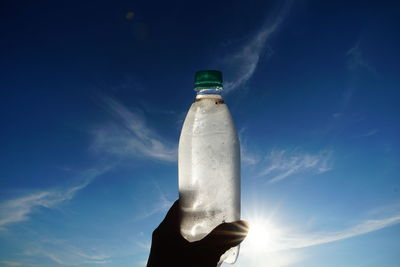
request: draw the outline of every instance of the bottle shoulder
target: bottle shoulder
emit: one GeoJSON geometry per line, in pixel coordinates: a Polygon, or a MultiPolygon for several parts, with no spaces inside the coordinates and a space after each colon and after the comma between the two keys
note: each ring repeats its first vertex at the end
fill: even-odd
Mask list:
{"type": "Polygon", "coordinates": [[[203,110],[203,112],[212,111],[222,111],[226,110],[229,112],[228,108],[226,104],[222,98],[201,98],[199,99],[195,99],[197,100],[191,104],[190,110],[195,109],[203,110]]]}
{"type": "Polygon", "coordinates": [[[188,133],[196,133],[200,134],[207,133],[224,133],[230,135],[235,133],[236,131],[233,119],[230,112],[225,104],[215,104],[215,102],[202,102],[203,101],[193,103],[186,117],[184,122],[183,129],[188,133]]]}

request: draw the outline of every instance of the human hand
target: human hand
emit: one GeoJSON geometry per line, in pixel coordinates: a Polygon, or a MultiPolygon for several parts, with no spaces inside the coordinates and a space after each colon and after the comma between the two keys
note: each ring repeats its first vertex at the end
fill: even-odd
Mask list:
{"type": "Polygon", "coordinates": [[[243,241],[247,234],[248,230],[248,224],[244,221],[238,221],[230,223],[222,223],[211,231],[207,236],[200,240],[195,242],[189,242],[180,234],[180,217],[179,200],[177,200],[169,210],[165,218],[161,223],[154,231],[152,237],[152,244],[147,266],[148,267],[216,267],[222,254],[230,248],[238,245],[243,241]]]}

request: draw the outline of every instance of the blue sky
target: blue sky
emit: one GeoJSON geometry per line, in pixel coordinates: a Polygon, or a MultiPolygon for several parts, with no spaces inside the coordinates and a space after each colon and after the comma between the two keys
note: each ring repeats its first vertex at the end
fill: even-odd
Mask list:
{"type": "Polygon", "coordinates": [[[399,6],[392,1],[232,1],[192,3],[185,1],[61,2],[48,1],[22,3],[13,1],[2,5],[1,11],[0,116],[2,131],[0,144],[0,266],[144,266],[148,255],[151,234],[177,196],[177,144],[184,117],[194,98],[193,83],[194,72],[203,69],[223,70],[225,88],[224,97],[236,122],[242,149],[242,216],[250,222],[251,232],[243,244],[237,266],[294,266],[298,267],[361,266],[400,267],[400,181],[399,104],[400,65],[399,6]]]}

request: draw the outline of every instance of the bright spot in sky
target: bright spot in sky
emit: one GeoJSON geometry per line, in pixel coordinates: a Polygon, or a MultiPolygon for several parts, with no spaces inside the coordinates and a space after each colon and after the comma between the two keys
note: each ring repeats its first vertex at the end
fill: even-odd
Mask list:
{"type": "Polygon", "coordinates": [[[279,223],[279,218],[276,217],[277,208],[265,207],[259,207],[259,205],[254,205],[252,210],[243,217],[249,222],[249,231],[247,236],[241,245],[241,248],[238,261],[240,266],[263,267],[278,267],[287,266],[299,260],[300,256],[292,254],[294,252],[288,252],[286,244],[288,230],[289,229],[279,223]]]}
{"type": "Polygon", "coordinates": [[[272,223],[265,219],[256,219],[249,221],[249,230],[248,234],[246,238],[247,247],[253,251],[261,251],[265,252],[274,251],[278,249],[278,244],[279,244],[278,240],[280,236],[281,232],[278,228],[273,225],[272,223]]]}

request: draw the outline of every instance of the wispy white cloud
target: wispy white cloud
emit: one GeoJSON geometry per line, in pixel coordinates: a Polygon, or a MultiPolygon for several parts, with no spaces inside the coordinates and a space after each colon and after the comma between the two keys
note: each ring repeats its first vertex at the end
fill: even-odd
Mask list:
{"type": "Polygon", "coordinates": [[[106,108],[117,120],[113,123],[100,128],[94,131],[95,140],[92,146],[92,150],[106,152],[121,157],[146,157],[168,162],[174,162],[177,158],[177,148],[175,144],[172,144],[163,138],[148,126],[144,117],[140,113],[129,110],[119,102],[109,97],[103,97],[106,108]]]}
{"type": "Polygon", "coordinates": [[[337,241],[361,235],[365,234],[385,228],[396,224],[400,223],[400,214],[397,214],[390,217],[378,219],[369,219],[362,222],[352,227],[345,229],[336,231],[328,232],[309,233],[305,235],[297,235],[285,237],[282,244],[280,250],[284,249],[301,248],[319,245],[323,244],[337,241]]]}
{"type": "Polygon", "coordinates": [[[47,240],[37,241],[35,243],[31,248],[26,250],[23,254],[26,256],[40,255],[45,257],[59,264],[69,266],[76,266],[84,264],[96,264],[96,265],[109,263],[111,256],[97,251],[89,250],[83,250],[80,248],[73,246],[62,240],[48,239],[47,240]]]}
{"type": "MultiPolygon", "coordinates": [[[[361,47],[361,40],[359,40],[346,52],[347,68],[352,78],[349,86],[347,86],[344,90],[338,106],[338,110],[332,114],[333,118],[337,121],[344,119],[346,111],[350,105],[352,100],[356,94],[358,87],[358,76],[361,71],[366,71],[375,76],[377,76],[378,72],[374,67],[367,59],[361,47]]],[[[328,126],[328,131],[332,130],[335,124],[336,123],[332,122],[328,126]]]]}
{"type": "Polygon", "coordinates": [[[2,265],[9,266],[22,266],[22,263],[15,261],[0,261],[1,266],[2,265]]]}
{"type": "Polygon", "coordinates": [[[53,189],[40,191],[28,194],[4,201],[5,202],[0,203],[0,229],[4,229],[8,225],[24,221],[28,219],[30,214],[37,210],[38,207],[50,208],[54,207],[64,202],[72,199],[76,193],[84,188],[96,177],[107,171],[111,167],[107,167],[99,169],[89,169],[83,172],[79,175],[80,183],[73,186],[61,189],[53,189]]]}
{"type": "MultiPolygon", "coordinates": [[[[271,267],[276,267],[289,266],[303,260],[306,258],[304,254],[296,250],[297,249],[315,246],[338,241],[358,236],[372,232],[400,223],[400,215],[395,216],[382,219],[367,220],[347,229],[329,232],[325,232],[294,234],[283,232],[278,232],[272,239],[268,241],[268,246],[261,247],[259,246],[255,248],[244,241],[241,248],[241,256],[239,257],[238,266],[271,267]]],[[[266,240],[271,237],[265,236],[266,240]]]]}
{"type": "MultiPolygon", "coordinates": [[[[232,79],[225,82],[224,88],[225,92],[230,92],[244,85],[253,75],[265,50],[267,42],[271,35],[277,31],[287,15],[291,5],[291,1],[286,1],[273,15],[272,13],[267,21],[255,35],[255,36],[236,52],[226,58],[225,61],[227,68],[230,69],[232,79]],[[235,66],[233,70],[231,66],[235,66]]],[[[272,54],[271,49],[270,52],[272,54]]]]}
{"type": "Polygon", "coordinates": [[[265,176],[269,177],[269,182],[274,183],[296,174],[307,171],[312,171],[316,173],[323,173],[331,170],[332,166],[332,161],[331,157],[332,151],[328,150],[324,150],[317,154],[312,154],[299,152],[295,150],[291,151],[285,150],[272,150],[265,160],[267,167],[260,171],[259,176],[265,176]]]}
{"type": "Polygon", "coordinates": [[[345,53],[348,58],[348,60],[347,65],[349,70],[353,71],[366,70],[371,73],[375,75],[377,74],[377,73],[375,69],[366,59],[360,46],[360,41],[359,41],[345,53]]]}
{"type": "Polygon", "coordinates": [[[135,217],[134,221],[139,221],[149,217],[159,212],[164,212],[168,210],[172,205],[173,201],[168,200],[167,196],[166,195],[161,189],[159,185],[155,182],[154,181],[154,185],[157,191],[158,195],[158,200],[154,203],[153,204],[151,208],[147,208],[147,210],[139,215],[135,217]]]}
{"type": "Polygon", "coordinates": [[[335,231],[317,232],[311,232],[298,234],[294,233],[284,232],[282,233],[274,239],[274,244],[271,244],[270,250],[277,251],[310,247],[333,242],[358,236],[379,230],[396,224],[400,223],[400,214],[396,214],[389,217],[378,219],[368,219],[346,229],[339,230],[335,231]]]}
{"type": "Polygon", "coordinates": [[[367,137],[375,135],[380,131],[377,129],[373,129],[369,131],[366,133],[362,135],[365,137],[367,137]]]}
{"type": "Polygon", "coordinates": [[[258,164],[261,160],[261,157],[257,154],[252,152],[248,147],[247,140],[245,134],[246,128],[244,127],[238,131],[238,135],[240,140],[241,158],[241,161],[243,165],[250,166],[258,164]]]}
{"type": "Polygon", "coordinates": [[[138,240],[136,243],[138,247],[139,247],[144,250],[144,251],[149,252],[151,248],[151,244],[150,241],[145,243],[144,242],[140,242],[138,240]]]}
{"type": "Polygon", "coordinates": [[[259,163],[261,159],[258,155],[251,152],[247,149],[247,147],[242,145],[241,148],[241,160],[243,165],[252,166],[250,165],[255,165],[259,163]]]}
{"type": "MultiPolygon", "coordinates": [[[[304,229],[298,222],[292,227],[279,223],[275,224],[272,216],[261,215],[257,209],[257,213],[247,217],[250,224],[250,231],[248,236],[241,245],[241,256],[238,263],[244,263],[238,266],[265,266],[274,267],[287,266],[303,260],[305,255],[301,249],[344,240],[377,231],[400,223],[400,212],[398,206],[386,207],[376,209],[366,217],[348,227],[339,227],[335,226],[336,229],[331,229],[324,231],[313,231],[308,224],[304,229]]],[[[318,225],[322,225],[320,221],[318,225]]]]}
{"type": "Polygon", "coordinates": [[[339,102],[338,108],[336,112],[332,114],[332,116],[334,119],[335,120],[329,123],[327,129],[329,131],[331,131],[334,125],[335,121],[343,120],[345,112],[349,105],[352,99],[355,92],[355,88],[353,87],[347,87],[343,92],[341,98],[339,102]]]}

